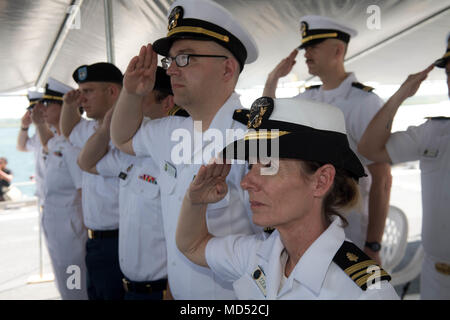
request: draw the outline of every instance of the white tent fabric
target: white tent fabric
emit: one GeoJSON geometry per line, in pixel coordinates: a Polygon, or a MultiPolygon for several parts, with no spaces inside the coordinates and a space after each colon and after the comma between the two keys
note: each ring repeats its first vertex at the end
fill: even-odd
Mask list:
{"type": "MultiPolygon", "coordinates": [[[[445,52],[445,38],[450,30],[450,0],[276,0],[215,0],[236,15],[253,35],[259,46],[260,56],[256,62],[245,67],[238,84],[239,89],[263,86],[267,75],[278,62],[300,44],[299,19],[304,15],[312,14],[325,15],[339,20],[358,30],[358,36],[350,41],[347,67],[348,71],[355,71],[360,82],[398,83],[404,80],[408,74],[423,69],[445,52]],[[374,22],[379,22],[379,27],[374,22]]],[[[165,35],[167,31],[166,13],[173,0],[0,0],[0,68],[1,72],[0,93],[12,92],[44,83],[49,76],[76,87],[70,75],[78,65],[107,61],[104,3],[109,1],[112,7],[113,50],[117,66],[124,72],[130,59],[138,53],[140,47],[165,35]],[[79,5],[79,14],[73,16],[73,22],[68,29],[64,27],[75,5],[79,5]]],[[[298,81],[310,79],[304,62],[303,53],[299,52],[294,70],[284,81],[298,81]]],[[[445,80],[445,74],[440,70],[434,70],[428,78],[432,80],[445,80]]]]}

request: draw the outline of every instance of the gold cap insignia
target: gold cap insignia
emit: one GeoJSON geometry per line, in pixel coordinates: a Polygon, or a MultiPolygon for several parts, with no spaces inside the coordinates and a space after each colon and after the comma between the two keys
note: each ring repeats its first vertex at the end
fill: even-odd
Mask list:
{"type": "Polygon", "coordinates": [[[352,253],[348,252],[347,253],[346,255],[348,259],[349,260],[351,261],[354,262],[358,261],[359,257],[352,253]]]}
{"type": "Polygon", "coordinates": [[[306,37],[309,26],[308,26],[307,22],[303,21],[301,22],[300,31],[302,35],[302,37],[306,37]]]}
{"type": "Polygon", "coordinates": [[[168,31],[172,30],[174,28],[178,25],[178,19],[181,19],[183,16],[184,11],[182,7],[180,6],[176,6],[171,12],[168,19],[169,23],[168,24],[168,31]]]}
{"type": "Polygon", "coordinates": [[[264,114],[266,119],[269,117],[273,110],[274,103],[272,98],[268,97],[262,97],[254,101],[251,107],[250,112],[247,116],[249,119],[247,125],[248,128],[257,128],[261,126],[263,119],[264,114]]]}

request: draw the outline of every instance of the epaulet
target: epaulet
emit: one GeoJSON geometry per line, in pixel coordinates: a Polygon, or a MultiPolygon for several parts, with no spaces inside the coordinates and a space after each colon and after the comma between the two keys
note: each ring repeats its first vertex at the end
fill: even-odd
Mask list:
{"type": "Polygon", "coordinates": [[[265,232],[269,234],[270,234],[274,233],[272,232],[275,231],[275,228],[271,227],[266,227],[264,228],[264,232],[265,232]]]}
{"type": "Polygon", "coordinates": [[[450,117],[440,116],[436,116],[438,117],[426,117],[426,119],[431,120],[450,120],[450,117]]]}
{"type": "Polygon", "coordinates": [[[361,83],[357,82],[353,82],[352,85],[352,86],[367,92],[371,92],[375,89],[373,87],[367,86],[361,83]]]}
{"type": "Polygon", "coordinates": [[[385,280],[389,281],[391,280],[391,276],[352,242],[344,241],[342,245],[332,260],[361,288],[364,292],[367,288],[367,286],[379,281],[385,280]]]}
{"type": "Polygon", "coordinates": [[[168,116],[177,116],[186,117],[190,117],[190,116],[187,111],[178,106],[174,106],[168,113],[168,116]]]}
{"type": "Polygon", "coordinates": [[[305,88],[305,90],[318,89],[322,86],[320,85],[312,85],[314,86],[309,86],[305,88]]]}
{"type": "Polygon", "coordinates": [[[236,109],[233,115],[233,119],[247,126],[249,120],[249,116],[250,110],[248,109],[236,109]]]}

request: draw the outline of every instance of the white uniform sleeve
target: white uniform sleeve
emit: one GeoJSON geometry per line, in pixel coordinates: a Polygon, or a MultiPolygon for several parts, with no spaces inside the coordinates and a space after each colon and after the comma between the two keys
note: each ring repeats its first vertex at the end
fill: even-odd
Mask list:
{"type": "Polygon", "coordinates": [[[92,126],[94,125],[94,121],[90,121],[83,118],[81,118],[79,122],[73,129],[69,137],[69,141],[75,146],[79,148],[82,148],[89,138],[92,132],[92,126]]]}
{"type": "Polygon", "coordinates": [[[398,132],[394,132],[390,137],[386,145],[387,151],[391,159],[392,163],[400,163],[402,162],[419,160],[421,155],[422,143],[424,137],[426,133],[425,132],[428,122],[424,124],[419,126],[411,126],[405,131],[398,132]]]}
{"type": "Polygon", "coordinates": [[[375,94],[369,93],[362,99],[361,97],[360,101],[364,104],[354,108],[351,114],[351,118],[349,122],[351,125],[347,130],[352,137],[358,142],[359,142],[367,127],[370,122],[384,104],[383,100],[375,94]]]}
{"type": "Polygon", "coordinates": [[[238,235],[231,235],[224,237],[215,237],[209,240],[205,252],[205,257],[208,265],[214,273],[224,280],[230,282],[236,281],[244,275],[249,265],[249,258],[256,250],[259,240],[253,235],[248,236],[238,235]]]}
{"type": "Polygon", "coordinates": [[[124,160],[123,153],[119,150],[115,148],[109,150],[105,156],[97,163],[96,168],[99,175],[106,177],[118,177],[122,169],[123,161],[124,160]]]}
{"type": "Polygon", "coordinates": [[[78,165],[77,161],[79,153],[80,153],[81,149],[72,145],[67,141],[66,144],[63,156],[70,174],[75,185],[76,189],[81,189],[82,185],[82,171],[78,165]]]}
{"type": "Polygon", "coordinates": [[[25,147],[27,151],[30,151],[35,152],[39,145],[39,138],[37,134],[35,133],[31,138],[27,139],[27,141],[25,147]]]}
{"type": "Polygon", "coordinates": [[[166,150],[167,147],[165,141],[170,140],[172,136],[173,131],[177,129],[179,124],[185,119],[181,117],[167,117],[165,118],[152,120],[148,119],[144,119],[139,130],[136,133],[132,140],[132,144],[134,152],[138,157],[152,157],[158,164],[161,160],[162,150],[166,150]]]}

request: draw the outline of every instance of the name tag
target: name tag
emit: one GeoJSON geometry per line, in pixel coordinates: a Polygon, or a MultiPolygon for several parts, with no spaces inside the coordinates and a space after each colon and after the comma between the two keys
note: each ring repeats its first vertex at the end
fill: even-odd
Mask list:
{"type": "Polygon", "coordinates": [[[267,295],[266,284],[265,274],[263,270],[259,265],[258,268],[254,270],[253,274],[252,272],[252,277],[255,282],[262,293],[263,293],[264,297],[268,296],[267,295]]]}
{"type": "Polygon", "coordinates": [[[164,167],[164,171],[168,173],[168,174],[174,178],[178,177],[177,176],[177,171],[176,167],[169,162],[167,161],[165,161],[164,167]]]}
{"type": "Polygon", "coordinates": [[[436,158],[438,156],[439,152],[439,150],[437,149],[425,149],[423,153],[423,156],[429,158],[436,158]]]}

